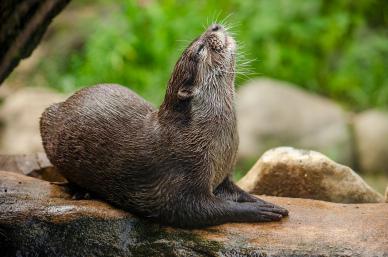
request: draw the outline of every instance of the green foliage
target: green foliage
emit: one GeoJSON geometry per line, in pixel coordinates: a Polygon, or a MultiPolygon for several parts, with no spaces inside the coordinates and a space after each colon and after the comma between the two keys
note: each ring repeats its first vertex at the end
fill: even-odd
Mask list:
{"type": "MultiPolygon", "coordinates": [[[[274,1],[258,0],[190,1],[164,0],[162,1],[120,1],[111,12],[93,21],[90,26],[94,31],[86,40],[84,47],[74,53],[60,65],[46,65],[51,74],[49,83],[64,91],[69,91],[88,85],[106,82],[123,84],[133,89],[149,100],[157,104],[161,102],[168,79],[174,64],[186,45],[203,31],[204,27],[214,21],[223,19],[230,14],[226,19],[236,33],[237,40],[244,45],[243,50],[247,58],[257,60],[251,63],[251,67],[256,74],[290,81],[302,87],[338,100],[351,109],[358,110],[370,107],[388,107],[388,4],[381,0],[351,0],[335,1],[313,0],[274,1]]],[[[248,78],[242,76],[237,79],[238,86],[248,78]]],[[[98,4],[113,5],[110,1],[103,1],[98,4]]]]}

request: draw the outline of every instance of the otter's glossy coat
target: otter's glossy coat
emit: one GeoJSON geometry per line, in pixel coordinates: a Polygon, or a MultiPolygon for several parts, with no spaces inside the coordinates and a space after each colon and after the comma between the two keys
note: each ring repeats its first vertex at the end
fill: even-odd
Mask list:
{"type": "Polygon", "coordinates": [[[219,224],[226,222],[245,222],[279,220],[287,211],[249,195],[237,187],[229,178],[234,166],[238,144],[235,113],[233,104],[234,92],[235,43],[222,26],[215,24],[189,46],[182,55],[176,65],[168,86],[164,102],[158,110],[130,90],[118,85],[104,84],[80,90],[64,102],[49,107],[43,114],[41,120],[41,131],[44,147],[49,159],[63,174],[69,181],[98,195],[102,198],[122,208],[167,224],[183,227],[198,227],[219,224]]]}

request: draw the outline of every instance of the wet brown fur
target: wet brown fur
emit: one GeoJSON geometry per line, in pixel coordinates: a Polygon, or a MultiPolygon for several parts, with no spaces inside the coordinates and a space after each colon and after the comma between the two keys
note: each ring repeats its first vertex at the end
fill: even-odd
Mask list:
{"type": "Polygon", "coordinates": [[[279,220],[288,211],[249,195],[237,187],[230,179],[235,162],[238,143],[235,112],[233,104],[234,92],[235,42],[220,25],[214,24],[185,50],[175,67],[169,83],[164,101],[158,110],[130,90],[118,85],[108,84],[98,85],[80,90],[65,101],[51,106],[43,114],[41,120],[41,133],[44,147],[49,159],[69,181],[98,195],[102,198],[124,209],[166,224],[182,227],[199,227],[230,222],[246,222],[279,220]]]}

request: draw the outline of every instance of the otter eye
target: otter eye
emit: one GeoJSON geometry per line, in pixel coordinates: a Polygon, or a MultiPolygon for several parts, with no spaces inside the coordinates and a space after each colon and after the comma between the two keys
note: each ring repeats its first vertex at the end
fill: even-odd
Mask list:
{"type": "Polygon", "coordinates": [[[203,49],[204,47],[204,44],[202,44],[198,47],[197,52],[198,55],[203,49]]]}

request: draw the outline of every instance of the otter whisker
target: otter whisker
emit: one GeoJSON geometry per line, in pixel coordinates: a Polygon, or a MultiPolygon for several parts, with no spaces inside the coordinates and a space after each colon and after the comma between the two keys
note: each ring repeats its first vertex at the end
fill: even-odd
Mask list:
{"type": "Polygon", "coordinates": [[[241,24],[238,22],[231,23],[227,22],[226,21],[223,25],[225,29],[225,31],[226,31],[233,36],[238,35],[238,31],[233,30],[241,24]]]}
{"type": "Polygon", "coordinates": [[[190,43],[191,41],[190,40],[180,39],[175,40],[178,42],[190,43]]]}
{"type": "Polygon", "coordinates": [[[229,31],[227,32],[237,34],[237,32],[232,30],[240,25],[236,23],[233,24],[225,24],[224,26],[226,31],[229,31]]]}
{"type": "MultiPolygon", "coordinates": [[[[211,20],[213,21],[212,24],[220,23],[218,21],[220,16],[222,12],[220,9],[217,13],[213,13],[213,18],[211,20]]],[[[210,24],[209,24],[207,25],[212,25],[210,24]]]]}
{"type": "Polygon", "coordinates": [[[230,13],[222,19],[219,23],[223,25],[225,28],[225,30],[227,30],[226,25],[228,25],[227,20],[228,22],[228,20],[233,14],[234,13],[230,13]]]}
{"type": "Polygon", "coordinates": [[[236,71],[224,71],[220,70],[223,72],[228,74],[243,75],[253,75],[258,73],[248,73],[236,71]]]}
{"type": "Polygon", "coordinates": [[[243,62],[239,61],[237,62],[238,64],[238,66],[249,66],[257,60],[255,59],[252,59],[248,60],[244,60],[243,62]]]}

